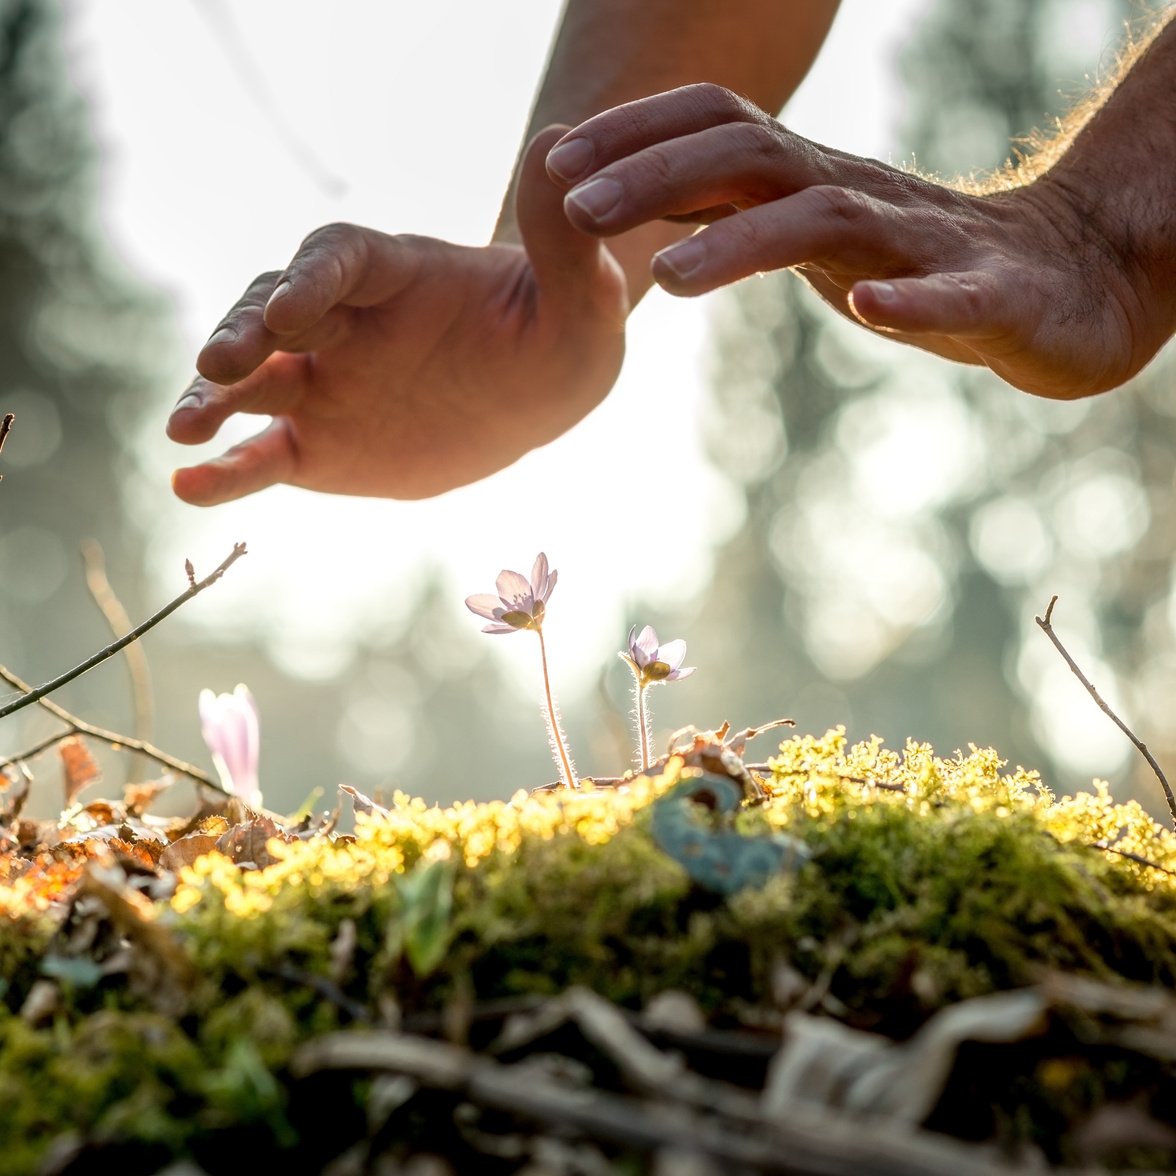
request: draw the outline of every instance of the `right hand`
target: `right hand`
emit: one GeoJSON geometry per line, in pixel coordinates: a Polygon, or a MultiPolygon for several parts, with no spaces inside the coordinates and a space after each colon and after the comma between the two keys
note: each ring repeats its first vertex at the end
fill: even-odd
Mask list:
{"type": "MultiPolygon", "coordinates": [[[[1159,265],[1158,283],[1140,263],[1132,240],[1172,239],[1171,228],[1145,234],[1147,218],[1156,219],[1166,196],[1132,205],[1114,198],[1114,174],[1095,150],[1068,182],[1062,164],[1009,191],[974,196],[803,139],[732,92],[705,83],[681,88],[600,113],[565,136],[591,164],[575,175],[552,173],[569,192],[566,207],[572,224],[606,239],[662,218],[710,222],[708,227],[653,258],[652,275],[669,293],[692,297],[760,271],[793,267],[840,313],[876,332],[960,362],[985,365],[1010,384],[1039,396],[1071,400],[1117,387],[1148,362],[1174,331],[1176,312],[1169,269],[1159,265]]],[[[1161,162],[1153,166],[1161,177],[1172,170],[1161,162]]]]}
{"type": "Polygon", "coordinates": [[[628,301],[624,276],[606,246],[567,224],[560,192],[544,174],[544,157],[563,131],[549,128],[532,141],[520,173],[517,219],[523,244],[464,248],[431,238],[393,236],[341,223],[311,233],[286,269],[257,277],[197,356],[198,375],[170,415],[167,434],[184,445],[206,442],[235,413],[272,415],[270,426],[216,458],[175,471],[172,487],[180,498],[197,506],[224,503],[281,482],[330,493],[399,498],[428,497],[487,476],[569,429],[605,397],[621,369],[628,301]]]}

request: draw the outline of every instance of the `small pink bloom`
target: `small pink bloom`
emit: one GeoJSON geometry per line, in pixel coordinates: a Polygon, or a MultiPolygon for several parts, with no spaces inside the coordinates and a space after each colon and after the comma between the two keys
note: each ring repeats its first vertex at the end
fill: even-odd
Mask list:
{"type": "Polygon", "coordinates": [[[245,685],[239,683],[233,692],[217,694],[208,689],[201,690],[198,701],[203,737],[211,753],[215,767],[225,788],[254,810],[260,808],[262,801],[258,772],[259,756],[259,715],[253,696],[245,685]]]}
{"type": "Polygon", "coordinates": [[[679,680],[687,677],[695,671],[695,667],[681,667],[686,654],[686,642],[680,638],[659,645],[656,631],[648,624],[638,634],[636,626],[631,627],[628,638],[628,652],[622,652],[618,655],[628,663],[641,686],[655,683],[679,680]]]}
{"type": "Polygon", "coordinates": [[[475,614],[494,623],[483,627],[483,633],[500,634],[542,627],[546,604],[557,581],[557,572],[549,569],[546,555],[541,552],[535,560],[529,581],[519,572],[503,569],[496,580],[496,594],[475,594],[466,598],[466,606],[475,614]]]}

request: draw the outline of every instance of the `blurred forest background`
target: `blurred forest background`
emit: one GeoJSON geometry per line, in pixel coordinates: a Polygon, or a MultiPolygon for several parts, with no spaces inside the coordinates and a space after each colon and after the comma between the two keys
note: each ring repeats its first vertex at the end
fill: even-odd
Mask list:
{"type": "MultiPolygon", "coordinates": [[[[1176,596],[1173,591],[1176,400],[1170,351],[1126,389],[1092,402],[1059,405],[1012,394],[994,378],[881,343],[826,311],[792,275],[750,281],[716,298],[712,412],[706,435],[713,462],[745,497],[744,523],[714,559],[715,577],[672,613],[635,602],[632,619],[689,641],[689,662],[703,671],[653,698],[659,741],[678,725],[753,724],[788,715],[809,732],[843,723],[854,740],[876,733],[896,747],[909,735],[949,753],[970,743],[997,746],[1012,762],[1039,767],[1052,786],[1071,791],[1111,764],[1115,789],[1159,811],[1156,786],[1118,734],[1075,685],[1072,714],[1042,704],[1046,685],[1069,673],[1032,621],[1058,593],[1057,628],[1088,674],[1165,763],[1176,764],[1176,596]]],[[[162,303],[104,247],[94,213],[93,154],[84,99],[70,88],[57,5],[33,0],[0,0],[0,411],[17,414],[0,466],[0,662],[33,683],[53,676],[111,639],[85,583],[79,549],[86,538],[100,542],[115,591],[136,622],[185,587],[148,576],[142,531],[164,486],[144,486],[133,449],[144,418],[163,419],[157,375],[176,344],[162,303]]],[[[263,702],[263,784],[271,806],[292,809],[317,785],[332,805],[337,782],[387,794],[397,786],[433,799],[500,796],[553,779],[535,692],[521,697],[440,577],[412,615],[371,633],[362,653],[333,681],[292,679],[248,639],[211,643],[167,622],[147,637],[155,716],[135,716],[127,665],[119,659],[69,686],[57,700],[87,720],[128,733],[146,721],[158,745],[207,766],[195,716],[195,692],[208,682],[244,679],[263,702]]],[[[1019,138],[1050,125],[1087,86],[1099,53],[1140,10],[1115,0],[931,0],[896,65],[909,113],[894,154],[944,176],[999,166],[1019,138]]],[[[626,669],[609,651],[598,684],[560,699],[581,773],[617,774],[632,759],[626,669]]],[[[49,716],[30,707],[0,729],[0,753],[11,756],[55,728],[49,716]]],[[[676,522],[650,519],[650,533],[673,545],[676,522]]],[[[33,763],[39,777],[56,771],[49,755],[33,763]]],[[[127,768],[103,751],[111,781],[127,768]]]]}

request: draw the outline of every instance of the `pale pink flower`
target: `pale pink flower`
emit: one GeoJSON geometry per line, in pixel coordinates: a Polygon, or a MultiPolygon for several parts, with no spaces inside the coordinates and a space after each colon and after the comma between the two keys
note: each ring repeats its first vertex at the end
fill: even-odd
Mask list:
{"type": "Polygon", "coordinates": [[[239,683],[233,692],[217,694],[208,689],[201,690],[198,701],[203,737],[212,755],[214,764],[224,788],[252,809],[261,808],[262,796],[259,784],[259,716],[254,697],[245,685],[239,683]]]}
{"type": "Polygon", "coordinates": [[[575,770],[552,692],[543,629],[546,606],[557,580],[557,572],[549,569],[547,556],[541,551],[534,561],[529,581],[520,572],[503,569],[496,580],[496,594],[477,594],[467,597],[465,602],[470,611],[492,623],[483,627],[482,632],[490,634],[501,634],[529,630],[533,631],[539,640],[545,697],[545,716],[552,755],[567,788],[579,787],[575,770]]]}
{"type": "Polygon", "coordinates": [[[629,665],[634,677],[634,716],[638,737],[638,761],[644,771],[650,767],[651,720],[644,693],[650,685],[683,679],[694,672],[695,667],[681,667],[686,654],[686,642],[679,638],[660,645],[654,627],[647,625],[638,633],[635,625],[629,630],[627,651],[620,651],[619,656],[629,665]]]}
{"type": "Polygon", "coordinates": [[[686,642],[680,638],[659,645],[656,631],[648,624],[638,633],[635,625],[630,628],[628,639],[628,652],[622,652],[618,655],[628,663],[642,686],[660,682],[674,681],[686,678],[695,671],[695,667],[681,667],[686,654],[686,642]]]}
{"type": "Polygon", "coordinates": [[[496,594],[475,594],[466,598],[466,606],[475,614],[493,622],[482,629],[485,633],[500,634],[529,629],[538,630],[542,626],[546,604],[557,581],[557,572],[549,569],[546,555],[541,552],[535,560],[529,581],[519,572],[503,569],[496,580],[496,594]]]}

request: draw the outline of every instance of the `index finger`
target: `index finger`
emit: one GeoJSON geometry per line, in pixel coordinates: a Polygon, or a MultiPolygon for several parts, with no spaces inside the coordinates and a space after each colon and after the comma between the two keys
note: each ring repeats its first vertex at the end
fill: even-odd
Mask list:
{"type": "Polygon", "coordinates": [[[277,339],[264,322],[263,309],[271,295],[280,275],[274,271],[260,275],[250,283],[245,292],[222,319],[199,353],[196,363],[197,371],[207,379],[220,384],[234,383],[253,371],[275,350],[277,339]]]}
{"type": "Polygon", "coordinates": [[[304,333],[338,304],[358,308],[373,306],[393,298],[413,282],[420,271],[422,259],[431,247],[427,239],[404,235],[393,236],[341,222],[316,229],[306,239],[279,278],[264,309],[265,325],[278,335],[304,333]]]}
{"type": "Polygon", "coordinates": [[[554,146],[547,156],[547,170],[553,181],[562,186],[569,186],[605,166],[653,144],[722,125],[738,122],[775,123],[764,111],[730,91],[712,83],[698,83],[627,103],[594,116],[567,133],[554,146]]]}

